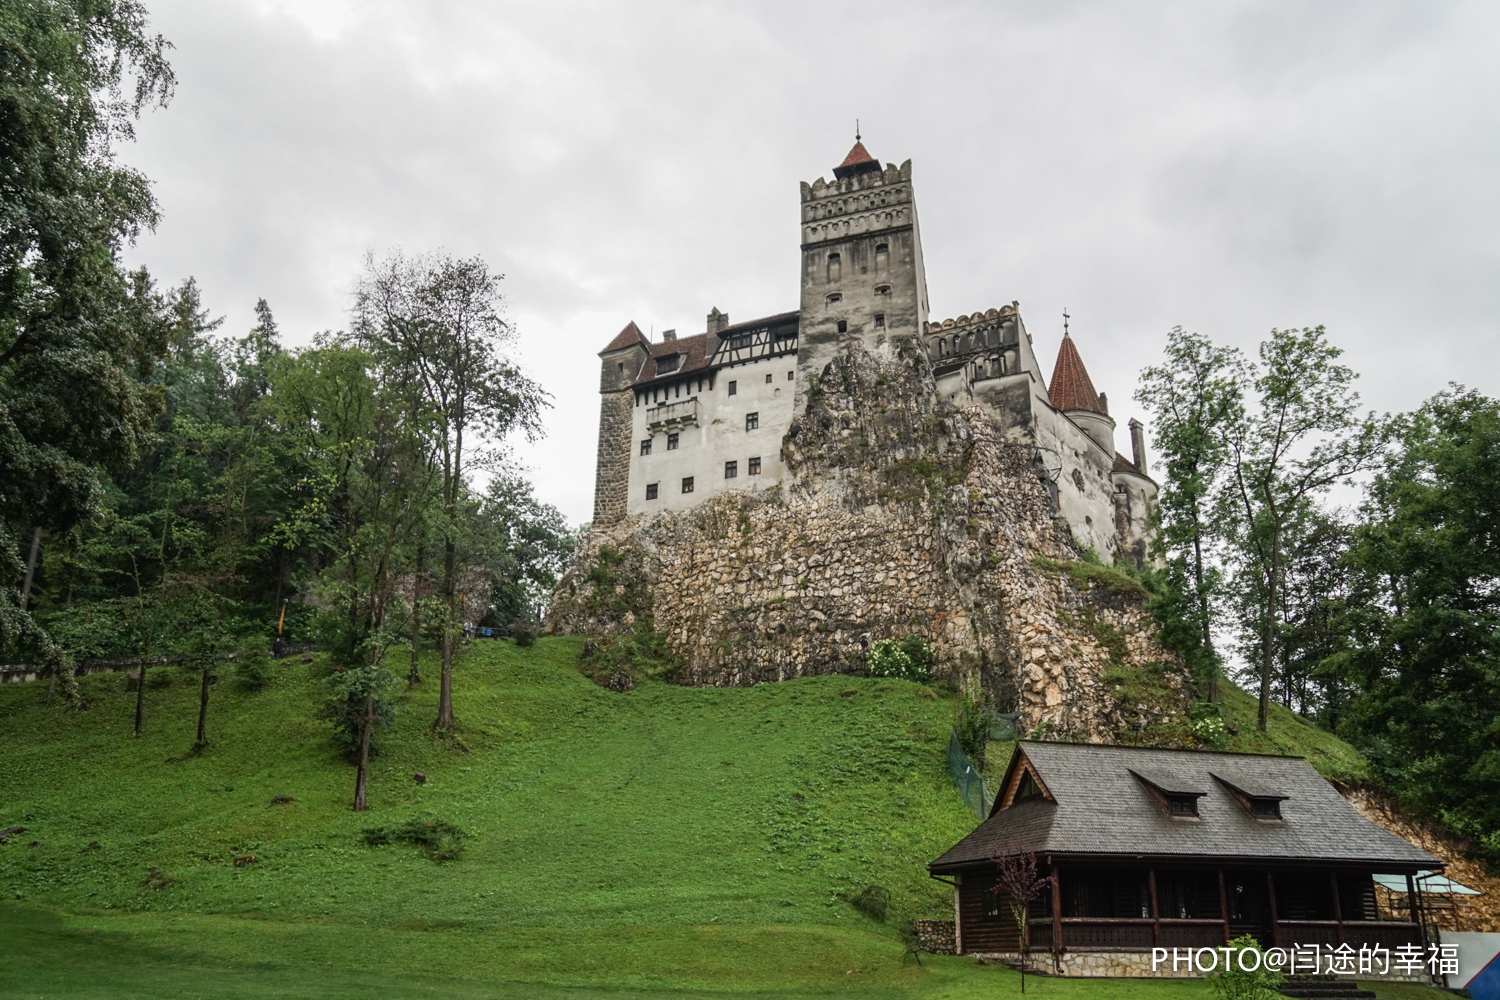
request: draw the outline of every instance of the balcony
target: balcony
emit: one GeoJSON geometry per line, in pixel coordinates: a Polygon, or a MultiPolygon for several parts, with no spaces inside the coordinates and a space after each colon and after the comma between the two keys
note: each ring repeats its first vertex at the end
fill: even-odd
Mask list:
{"type": "Polygon", "coordinates": [[[694,396],[689,398],[659,405],[648,409],[646,413],[646,426],[649,433],[673,432],[685,427],[698,425],[699,419],[699,399],[694,396]]]}

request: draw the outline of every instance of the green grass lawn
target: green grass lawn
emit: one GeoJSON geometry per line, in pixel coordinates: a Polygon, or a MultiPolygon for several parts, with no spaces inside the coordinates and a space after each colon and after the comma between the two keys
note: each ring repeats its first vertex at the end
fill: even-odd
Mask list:
{"type": "MultiPolygon", "coordinates": [[[[456,669],[457,734],[434,737],[435,682],[403,696],[394,728],[380,733],[366,814],[349,811],[355,770],[334,750],[329,726],[314,716],[321,696],[315,663],[282,665],[268,690],[247,695],[226,682],[214,687],[207,751],[189,754],[196,722],[196,684],[170,667],[173,685],[148,689],[146,735],[129,737],[134,698],[121,674],[85,678],[86,712],[45,705],[40,684],[0,689],[0,825],[28,828],[0,848],[0,997],[519,996],[792,996],[989,997],[1020,995],[1015,973],[954,958],[906,961],[894,927],[915,917],[951,915],[950,890],[926,878],[924,865],[975,825],[945,773],[950,703],[908,683],[822,676],[748,689],[696,689],[650,684],[624,695],[598,689],[574,670],[578,642],[546,638],[529,650],[496,640],[477,643],[456,669]],[[452,822],[468,834],[461,859],[439,865],[410,845],[366,847],[360,831],[414,818],[452,822]],[[891,889],[892,914],[878,924],[838,897],[874,882],[891,889]]],[[[1205,996],[1202,983],[1028,980],[1028,996],[1205,996]]]]}

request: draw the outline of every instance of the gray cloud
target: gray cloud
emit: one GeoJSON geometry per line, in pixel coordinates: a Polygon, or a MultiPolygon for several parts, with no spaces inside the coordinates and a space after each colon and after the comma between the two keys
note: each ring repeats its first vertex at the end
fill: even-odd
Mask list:
{"type": "Polygon", "coordinates": [[[886,161],[913,160],[935,319],[1017,300],[1049,365],[1065,304],[1094,380],[1124,412],[1138,369],[1156,356],[1167,329],[1177,322],[1251,350],[1271,327],[1326,323],[1363,379],[1366,402],[1379,409],[1410,408],[1452,379],[1500,393],[1497,169],[1500,165],[1500,13],[1486,3],[1290,3],[664,4],[539,4],[153,0],[154,25],[175,43],[180,85],[174,105],[147,118],[124,158],[155,178],[165,220],[131,255],[167,281],[195,274],[232,331],[248,328],[255,298],[267,297],[292,343],[343,323],[362,254],[392,246],[481,254],[505,274],[526,366],[556,397],[548,441],[522,451],[544,494],[577,522],[591,515],[597,350],[626,322],[695,332],[712,305],[740,319],[796,307],[798,181],[827,175],[847,150],[856,116],[872,152],[886,161]]]}

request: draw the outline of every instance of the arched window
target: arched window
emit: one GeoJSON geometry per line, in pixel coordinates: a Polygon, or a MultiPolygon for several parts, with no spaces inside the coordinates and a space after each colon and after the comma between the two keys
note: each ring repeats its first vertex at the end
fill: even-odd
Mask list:
{"type": "Polygon", "coordinates": [[[875,264],[877,271],[885,269],[888,265],[889,253],[889,248],[887,243],[882,242],[875,245],[875,264]]]}
{"type": "Polygon", "coordinates": [[[827,281],[832,282],[840,280],[841,274],[841,255],[837,252],[829,253],[827,264],[827,281]]]}

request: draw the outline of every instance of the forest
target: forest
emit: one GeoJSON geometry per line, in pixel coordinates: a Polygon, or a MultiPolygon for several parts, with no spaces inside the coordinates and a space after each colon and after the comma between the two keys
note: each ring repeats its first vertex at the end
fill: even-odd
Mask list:
{"type": "MultiPolygon", "coordinates": [[[[5,6],[0,81],[0,204],[0,659],[44,665],[58,710],[86,708],[72,669],[89,657],[142,657],[137,693],[149,687],[153,660],[170,657],[199,680],[198,745],[218,677],[252,690],[266,676],[265,650],[314,643],[329,654],[328,707],[359,770],[354,804],[362,807],[370,741],[400,683],[438,685],[437,731],[452,726],[453,659],[467,623],[511,629],[525,642],[574,541],[560,513],[537,499],[505,443],[542,434],[549,398],[513,361],[516,332],[506,318],[502,279],[482,259],[393,251],[349,263],[358,283],[344,331],[284,335],[265,301],[250,331],[227,333],[191,278],[171,288],[121,262],[128,246],[158,220],[149,180],[116,159],[140,115],[169,103],[175,84],[166,41],[148,30],[145,9],[131,0],[5,6]],[[423,646],[439,651],[437,677],[417,670],[423,646]]],[[[1361,413],[1355,374],[1322,327],[1272,331],[1253,359],[1198,334],[1173,329],[1162,360],[1143,372],[1137,398],[1149,412],[1159,480],[1159,569],[1147,575],[1167,637],[1194,670],[1198,720],[1211,745],[1220,678],[1235,677],[1260,695],[1262,728],[1273,700],[1359,746],[1379,780],[1412,809],[1442,821],[1491,861],[1500,860],[1500,403],[1456,384],[1406,414],[1361,413]]],[[[133,731],[150,725],[138,693],[133,731]]]]}

